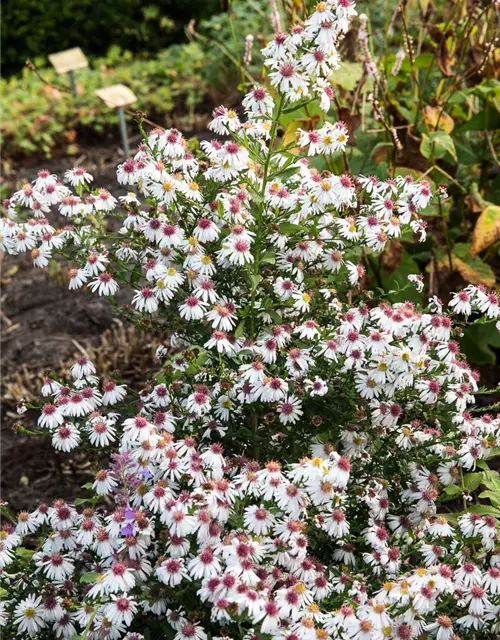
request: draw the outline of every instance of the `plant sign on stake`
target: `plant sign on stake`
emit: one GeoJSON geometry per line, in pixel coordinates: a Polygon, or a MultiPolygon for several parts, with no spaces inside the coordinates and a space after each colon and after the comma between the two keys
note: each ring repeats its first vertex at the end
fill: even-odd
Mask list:
{"type": "MultiPolygon", "coordinates": [[[[319,170],[348,143],[347,125],[324,121],[334,94],[328,79],[340,65],[337,46],[356,10],[349,0],[319,2],[305,24],[279,34],[263,49],[270,86],[251,86],[243,101],[244,115],[220,106],[215,111],[209,128],[224,140],[203,141],[195,153],[176,129],[146,131],[137,152],[117,167],[117,180],[131,192],[116,198],[82,167],[67,170],[64,184],[45,170],[6,201],[8,216],[2,220],[2,247],[11,255],[30,251],[35,266],[44,268],[57,256],[69,261],[69,287],[108,297],[119,313],[145,330],[162,331],[165,345],[158,349],[159,369],[137,394],[117,377],[101,380],[93,363],[83,356],[73,365],[69,381],[50,374],[41,390],[37,431],[50,437],[56,451],[85,448],[96,469],[90,497],[44,504],[10,519],[0,534],[3,594],[1,622],[6,638],[160,639],[407,640],[421,638],[487,640],[500,632],[499,476],[486,465],[500,445],[500,419],[472,406],[479,382],[455,342],[466,323],[498,323],[500,311],[497,294],[474,284],[454,295],[447,309],[435,296],[424,309],[409,302],[388,303],[384,291],[370,291],[363,266],[393,238],[427,235],[419,213],[435,197],[428,182],[405,176],[385,180],[319,170]],[[319,121],[314,131],[298,128],[295,139],[280,138],[280,126],[306,107],[319,121]],[[64,223],[56,230],[45,216],[56,207],[64,223]],[[115,296],[121,287],[132,305],[120,307],[115,296]]],[[[421,276],[410,276],[398,293],[423,286],[421,276]]]]}
{"type": "Polygon", "coordinates": [[[88,67],[88,62],[83,52],[78,46],[74,48],[59,52],[48,56],[51,63],[58,74],[68,73],[70,78],[71,88],[73,94],[76,100],[78,98],[75,74],[75,70],[88,67]]]}
{"type": "Polygon", "coordinates": [[[95,93],[109,108],[116,108],[119,116],[119,125],[123,151],[125,156],[129,157],[129,144],[124,107],[132,104],[137,101],[137,98],[130,88],[122,84],[118,84],[96,90],[95,93]]]}

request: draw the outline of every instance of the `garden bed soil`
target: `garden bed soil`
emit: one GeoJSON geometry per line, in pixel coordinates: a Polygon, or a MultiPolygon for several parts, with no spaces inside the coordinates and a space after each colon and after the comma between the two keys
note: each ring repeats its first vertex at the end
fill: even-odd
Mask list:
{"type": "MultiPolygon", "coordinates": [[[[70,498],[75,487],[88,481],[90,471],[84,460],[55,452],[48,438],[24,436],[14,432],[15,425],[19,418],[11,401],[5,399],[5,382],[16,371],[26,370],[33,373],[48,369],[56,369],[61,359],[68,358],[90,345],[96,346],[104,332],[111,327],[114,321],[110,305],[106,300],[83,292],[69,292],[57,276],[46,270],[34,269],[29,255],[6,256],[2,264],[1,297],[2,402],[1,449],[1,499],[8,502],[11,512],[34,507],[38,501],[51,501],[57,497],[70,498]]],[[[45,168],[61,177],[65,170],[77,164],[84,166],[97,177],[97,186],[108,187],[116,193],[116,165],[123,159],[118,153],[100,147],[87,149],[79,158],[56,157],[44,162],[31,160],[23,164],[22,169],[7,176],[9,193],[27,180],[33,180],[40,168],[45,168]]],[[[22,421],[27,429],[32,426],[36,416],[27,414],[22,421]]]]}

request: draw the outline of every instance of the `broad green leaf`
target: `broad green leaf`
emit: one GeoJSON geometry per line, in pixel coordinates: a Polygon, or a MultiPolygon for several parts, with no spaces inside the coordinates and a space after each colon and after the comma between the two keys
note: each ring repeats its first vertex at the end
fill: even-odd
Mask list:
{"type": "MultiPolygon", "coordinates": [[[[469,362],[478,365],[496,364],[495,348],[500,348],[500,333],[496,328],[494,322],[490,324],[476,324],[465,327],[463,336],[460,340],[460,345],[469,362]]],[[[488,486],[489,479],[485,479],[485,485],[488,486]]]]}
{"type": "Polygon", "coordinates": [[[464,476],[464,487],[470,491],[474,491],[480,486],[483,481],[484,477],[482,471],[477,473],[469,473],[464,476]]]}
{"type": "Polygon", "coordinates": [[[380,276],[381,283],[383,288],[386,293],[392,291],[388,299],[392,302],[400,302],[409,301],[417,303],[422,301],[422,295],[413,287],[408,287],[408,275],[420,273],[420,268],[416,262],[409,253],[405,251],[398,266],[393,271],[389,272],[382,266],[380,276]],[[398,290],[405,288],[402,292],[398,290]]]}
{"type": "Polygon", "coordinates": [[[293,224],[289,222],[282,222],[279,226],[279,230],[281,234],[286,235],[291,235],[296,232],[302,229],[300,225],[293,224]]]}
{"type": "Polygon", "coordinates": [[[473,254],[479,253],[500,239],[500,206],[494,205],[490,205],[484,209],[477,220],[473,233],[470,252],[473,254]]]}
{"type": "MultiPolygon", "coordinates": [[[[414,61],[414,68],[427,68],[432,64],[434,60],[434,54],[427,52],[417,55],[414,61]]],[[[411,69],[411,62],[408,56],[403,60],[401,67],[401,71],[405,73],[409,72],[411,69]]]]}
{"type": "Polygon", "coordinates": [[[262,276],[258,274],[250,274],[249,277],[250,282],[252,287],[252,289],[256,289],[259,284],[262,280],[262,276]]]}
{"type": "Polygon", "coordinates": [[[15,553],[16,556],[24,560],[30,560],[34,554],[35,552],[34,550],[25,548],[26,547],[17,547],[15,553]]]}
{"type": "Polygon", "coordinates": [[[271,251],[268,251],[261,257],[260,262],[262,264],[271,264],[271,265],[275,264],[276,258],[275,253],[271,251]]]}
{"type": "Polygon", "coordinates": [[[94,583],[100,574],[95,571],[91,571],[86,573],[81,576],[80,581],[82,583],[94,583]]]}
{"type": "Polygon", "coordinates": [[[489,108],[482,111],[474,116],[467,122],[457,127],[456,131],[460,133],[468,131],[478,131],[491,130],[491,131],[500,129],[500,114],[492,105],[489,108]]]}
{"type": "Polygon", "coordinates": [[[338,70],[333,71],[329,79],[334,84],[338,85],[347,90],[350,91],[354,90],[356,86],[363,74],[363,67],[362,63],[344,61],[338,70]]]}
{"type": "Polygon", "coordinates": [[[492,506],[484,505],[471,505],[467,510],[472,513],[477,513],[483,515],[490,515],[496,518],[500,518],[500,510],[492,506]]]}
{"type": "Polygon", "coordinates": [[[423,133],[420,149],[421,152],[424,157],[431,160],[443,158],[448,153],[457,162],[457,155],[453,139],[449,134],[441,131],[437,131],[427,134],[423,133]]]}
{"type": "Polygon", "coordinates": [[[499,492],[495,492],[488,490],[486,490],[479,494],[479,498],[482,499],[489,499],[493,506],[497,508],[500,508],[500,494],[499,492]]]}
{"type": "Polygon", "coordinates": [[[445,492],[448,496],[456,497],[462,493],[462,488],[457,485],[453,484],[446,487],[445,492]]]}

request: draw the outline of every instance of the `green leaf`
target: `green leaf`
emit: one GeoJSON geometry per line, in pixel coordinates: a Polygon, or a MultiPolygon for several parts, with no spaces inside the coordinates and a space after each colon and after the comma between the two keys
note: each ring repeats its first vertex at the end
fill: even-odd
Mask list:
{"type": "Polygon", "coordinates": [[[455,138],[455,145],[457,152],[457,156],[459,164],[477,164],[481,162],[481,158],[472,146],[461,141],[455,138]]]}
{"type": "Polygon", "coordinates": [[[484,505],[473,505],[468,508],[468,512],[475,513],[482,515],[490,515],[496,518],[500,518],[500,510],[492,506],[484,505]]]}
{"type": "Polygon", "coordinates": [[[476,473],[469,473],[464,476],[464,487],[470,491],[473,491],[478,488],[481,484],[484,478],[483,472],[478,472],[476,473]]]}
{"type": "Polygon", "coordinates": [[[289,222],[283,222],[279,224],[279,230],[281,234],[286,235],[291,235],[302,229],[303,228],[299,225],[293,224],[289,222]]]}
{"type": "Polygon", "coordinates": [[[283,114],[287,114],[292,113],[303,108],[304,107],[310,104],[313,100],[309,98],[309,99],[304,100],[296,103],[291,106],[284,109],[282,111],[283,114]]]}
{"type": "Polygon", "coordinates": [[[482,324],[470,325],[464,328],[464,332],[460,342],[461,349],[465,354],[469,362],[478,365],[485,365],[489,364],[494,365],[496,362],[495,348],[500,348],[500,333],[496,328],[494,323],[489,324],[482,324]]]}
{"type": "Polygon", "coordinates": [[[276,258],[275,253],[271,251],[267,251],[261,258],[260,261],[261,264],[269,264],[274,265],[276,260],[276,258]]]}
{"type": "Polygon", "coordinates": [[[86,573],[81,576],[80,581],[82,583],[91,584],[89,583],[94,583],[100,574],[95,571],[91,571],[86,573]]]}
{"type": "Polygon", "coordinates": [[[268,315],[273,319],[273,321],[277,323],[277,324],[281,324],[283,321],[283,319],[279,313],[273,310],[267,310],[268,315]]]}
{"type": "Polygon", "coordinates": [[[420,269],[417,263],[409,253],[404,252],[400,262],[396,268],[389,272],[382,266],[380,277],[382,286],[385,292],[392,292],[388,297],[391,302],[401,302],[410,301],[418,303],[422,301],[422,295],[414,287],[408,287],[408,274],[420,274],[420,269]]]}
{"type": "Polygon", "coordinates": [[[291,167],[289,168],[285,168],[275,173],[271,176],[270,175],[269,180],[271,180],[278,177],[282,180],[287,180],[291,177],[296,174],[298,174],[298,170],[297,167],[291,167]]]}
{"type": "Polygon", "coordinates": [[[432,160],[433,157],[434,160],[442,158],[448,153],[457,162],[457,154],[453,140],[449,134],[441,131],[437,131],[427,134],[423,133],[420,149],[421,154],[426,158],[432,160]]]}
{"type": "Polygon", "coordinates": [[[16,556],[24,560],[30,561],[29,560],[31,559],[35,552],[34,550],[28,549],[24,547],[17,547],[15,553],[16,556]]]}
{"type": "Polygon", "coordinates": [[[456,132],[460,133],[468,131],[480,131],[491,130],[491,131],[500,129],[500,114],[494,107],[490,107],[482,111],[474,116],[467,122],[457,127],[456,132]]]}
{"type": "Polygon", "coordinates": [[[456,484],[452,484],[452,485],[447,486],[445,490],[445,493],[450,496],[455,497],[461,494],[462,492],[462,488],[456,484]]]}
{"type": "Polygon", "coordinates": [[[243,336],[244,332],[245,324],[245,319],[242,319],[236,328],[235,333],[235,338],[237,339],[243,336]]]}
{"type": "Polygon", "coordinates": [[[262,281],[262,277],[258,274],[249,274],[249,280],[253,289],[255,290],[258,286],[261,281],[262,281]]]}
{"type": "Polygon", "coordinates": [[[491,491],[490,490],[486,490],[479,494],[479,498],[482,499],[489,499],[495,508],[500,508],[500,493],[491,491]]]}
{"type": "Polygon", "coordinates": [[[480,459],[476,461],[476,466],[481,469],[486,470],[490,469],[489,468],[488,465],[486,461],[482,459],[480,459]]]}
{"type": "Polygon", "coordinates": [[[363,74],[363,67],[362,63],[344,61],[339,69],[334,71],[331,75],[329,79],[332,83],[338,85],[347,90],[350,91],[354,90],[356,86],[363,74]]]}
{"type": "MultiPolygon", "coordinates": [[[[422,68],[426,68],[430,66],[434,59],[434,55],[431,53],[424,53],[417,55],[414,61],[414,68],[418,69],[422,68]]],[[[411,71],[411,59],[407,56],[403,61],[401,65],[401,71],[406,73],[411,71]]]]}

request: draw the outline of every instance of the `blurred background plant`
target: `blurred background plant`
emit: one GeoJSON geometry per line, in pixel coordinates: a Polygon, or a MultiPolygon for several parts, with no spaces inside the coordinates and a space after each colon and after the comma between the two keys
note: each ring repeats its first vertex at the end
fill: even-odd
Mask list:
{"type": "MultiPolygon", "coordinates": [[[[165,2],[141,9],[142,20],[136,24],[136,41],[131,41],[128,24],[137,9],[133,0],[124,0],[108,7],[106,11],[117,11],[105,30],[107,50],[103,56],[91,56],[92,51],[102,52],[102,46],[94,46],[95,33],[75,33],[75,28],[69,29],[62,40],[39,37],[30,43],[28,52],[39,76],[27,65],[1,80],[1,92],[4,99],[1,125],[3,165],[31,154],[48,158],[55,154],[76,155],[80,150],[80,143],[94,143],[110,136],[116,137],[118,118],[116,111],[106,108],[94,94],[95,89],[120,82],[130,87],[138,97],[138,101],[132,108],[144,111],[161,126],[177,126],[189,131],[203,127],[214,106],[220,101],[238,98],[234,91],[235,81],[239,78],[238,63],[245,53],[245,36],[249,33],[256,34],[255,59],[248,69],[260,67],[259,49],[271,33],[267,0],[237,0],[224,9],[219,2],[165,2]],[[48,64],[47,54],[72,46],[80,46],[89,57],[90,68],[76,72],[78,106],[69,90],[69,78],[57,74],[48,64]],[[114,21],[120,21],[122,9],[124,13],[124,37],[118,37],[113,30],[114,21]],[[211,17],[197,21],[201,17],[219,10],[211,17]],[[173,11],[166,17],[160,10],[173,11]],[[164,46],[174,39],[178,42],[164,46]]],[[[13,9],[3,13],[2,32],[7,37],[2,50],[4,73],[19,68],[20,54],[7,36],[18,28],[12,16],[17,14],[13,9]]],[[[33,17],[30,21],[30,29],[43,29],[44,22],[38,23],[33,17]]],[[[54,34],[59,27],[55,23],[51,28],[54,34]]],[[[23,23],[21,33],[29,26],[23,23]]]]}
{"type": "Polygon", "coordinates": [[[116,0],[106,3],[96,3],[91,0],[53,0],[48,3],[41,0],[25,0],[21,2],[6,0],[2,5],[2,65],[4,74],[11,74],[22,69],[27,58],[35,58],[79,45],[90,57],[105,55],[111,45],[136,53],[155,53],[183,38],[183,25],[192,19],[200,20],[224,9],[224,3],[219,0],[206,0],[191,2],[179,0],[154,0],[144,3],[139,0],[116,0]]]}

